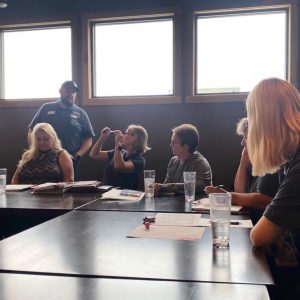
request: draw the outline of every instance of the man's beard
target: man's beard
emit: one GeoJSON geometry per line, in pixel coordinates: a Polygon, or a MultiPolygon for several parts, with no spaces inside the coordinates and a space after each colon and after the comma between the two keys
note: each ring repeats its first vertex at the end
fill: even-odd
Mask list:
{"type": "Polygon", "coordinates": [[[71,107],[73,104],[73,102],[68,99],[70,98],[62,97],[61,100],[62,104],[66,107],[71,107]]]}

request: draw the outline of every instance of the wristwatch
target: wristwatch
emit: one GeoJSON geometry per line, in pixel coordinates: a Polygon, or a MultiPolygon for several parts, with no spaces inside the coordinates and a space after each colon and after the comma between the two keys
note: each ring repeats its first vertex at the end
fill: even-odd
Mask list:
{"type": "Polygon", "coordinates": [[[78,160],[82,157],[78,154],[76,154],[74,158],[77,160],[78,160]]]}

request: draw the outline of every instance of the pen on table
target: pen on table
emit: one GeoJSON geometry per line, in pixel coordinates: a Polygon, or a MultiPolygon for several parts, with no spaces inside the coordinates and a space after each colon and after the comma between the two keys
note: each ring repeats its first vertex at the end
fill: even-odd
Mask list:
{"type": "Polygon", "coordinates": [[[239,225],[241,223],[238,221],[231,221],[230,224],[233,225],[239,225]]]}

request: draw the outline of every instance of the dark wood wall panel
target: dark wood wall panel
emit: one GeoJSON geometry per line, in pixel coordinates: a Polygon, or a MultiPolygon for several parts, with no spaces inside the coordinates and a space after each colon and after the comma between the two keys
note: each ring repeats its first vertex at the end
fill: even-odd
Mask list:
{"type": "MultiPolygon", "coordinates": [[[[239,137],[235,136],[235,124],[240,118],[245,116],[245,103],[227,102],[225,103],[209,103],[165,105],[142,105],[85,107],[90,117],[97,135],[105,125],[115,129],[119,128],[123,130],[129,123],[137,123],[142,125],[148,130],[150,145],[152,149],[147,155],[147,168],[156,169],[158,182],[163,180],[168,161],[171,156],[171,151],[169,145],[172,128],[182,123],[192,123],[200,129],[200,150],[209,160],[213,169],[214,179],[217,184],[232,185],[235,173],[240,157],[241,146],[239,137]]],[[[249,1],[207,0],[203,1],[183,0],[103,0],[9,0],[7,9],[0,9],[0,22],[5,22],[6,20],[18,22],[25,18],[48,17],[67,15],[72,15],[80,26],[81,13],[101,11],[120,10],[169,7],[178,7],[183,11],[190,6],[197,6],[202,9],[206,9],[260,5],[273,3],[270,1],[249,1]]],[[[25,108],[0,108],[0,135],[1,139],[0,156],[0,167],[7,167],[9,180],[12,176],[16,165],[27,142],[27,126],[36,111],[37,107],[25,108]]],[[[82,159],[80,167],[80,179],[86,179],[100,177],[103,172],[103,167],[91,160],[87,156],[82,159]]],[[[79,71],[78,78],[81,78],[81,67],[79,63],[77,67],[79,71]]]]}

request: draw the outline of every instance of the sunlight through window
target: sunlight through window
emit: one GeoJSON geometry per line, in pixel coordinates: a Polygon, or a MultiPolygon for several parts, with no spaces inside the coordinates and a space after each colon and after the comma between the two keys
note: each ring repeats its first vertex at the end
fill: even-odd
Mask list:
{"type": "Polygon", "coordinates": [[[94,35],[95,39],[94,44],[94,93],[96,97],[119,96],[139,96],[162,95],[173,95],[173,19],[165,19],[163,20],[140,21],[117,23],[99,23],[94,26],[94,35]]]}
{"type": "Polygon", "coordinates": [[[53,98],[58,97],[59,93],[58,91],[61,83],[72,78],[72,74],[71,37],[71,27],[56,28],[22,29],[7,31],[3,31],[3,58],[4,66],[3,71],[4,77],[4,99],[24,99],[47,98],[53,98]]]}
{"type": "Polygon", "coordinates": [[[196,94],[211,93],[227,93],[248,92],[262,79],[270,77],[278,77],[283,79],[287,79],[287,12],[282,10],[266,12],[223,15],[197,16],[196,57],[196,94]]]}

